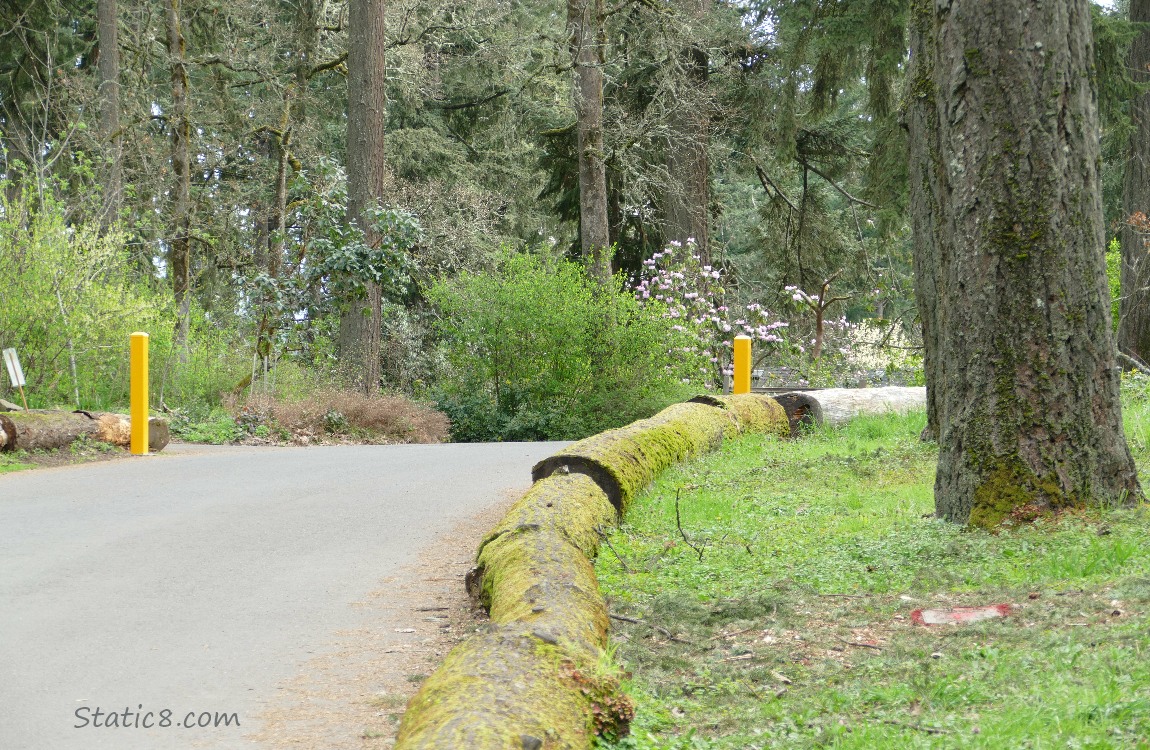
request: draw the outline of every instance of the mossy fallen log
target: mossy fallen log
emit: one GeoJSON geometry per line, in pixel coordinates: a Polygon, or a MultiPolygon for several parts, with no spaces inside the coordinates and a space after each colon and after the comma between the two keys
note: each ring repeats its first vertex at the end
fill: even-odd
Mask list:
{"type": "Polygon", "coordinates": [[[777,400],[766,394],[747,393],[735,395],[717,395],[705,394],[692,398],[690,403],[700,403],[724,409],[734,416],[741,433],[758,433],[773,434],[784,437],[790,434],[788,419],[785,411],[777,400]]]}
{"type": "Polygon", "coordinates": [[[561,645],[566,652],[594,661],[605,644],[609,625],[606,606],[599,589],[594,566],[581,550],[560,534],[533,526],[526,526],[500,536],[485,544],[478,558],[478,593],[480,602],[488,609],[492,622],[499,624],[521,623],[532,628],[540,637],[561,645]]]}
{"type": "MultiPolygon", "coordinates": [[[[127,448],[130,443],[130,419],[124,415],[106,413],[70,412],[41,410],[6,412],[0,422],[0,451],[29,450],[52,450],[68,446],[83,437],[127,448]]],[[[166,420],[152,417],[149,421],[149,451],[160,452],[170,442],[170,429],[166,420]]]]}
{"type": "Polygon", "coordinates": [[[539,530],[559,534],[590,558],[596,557],[601,538],[601,532],[618,522],[617,511],[600,487],[588,476],[581,474],[556,474],[540,480],[511,508],[480,544],[480,556],[487,544],[503,535],[533,527],[539,530]]]}
{"type": "Polygon", "coordinates": [[[492,630],[458,646],[419,691],[405,711],[396,750],[474,748],[478,750],[513,748],[590,748],[595,732],[622,728],[630,718],[631,704],[614,680],[595,675],[610,625],[591,559],[597,554],[603,529],[617,522],[617,511],[601,488],[588,475],[559,474],[539,480],[481,543],[475,571],[468,576],[469,588],[491,614],[492,630]]]}
{"type": "MultiPolygon", "coordinates": [[[[593,564],[605,527],[614,523],[633,495],[673,462],[717,448],[725,438],[739,433],[738,412],[729,405],[677,404],[649,419],[581,441],[534,467],[536,483],[481,543],[476,569],[468,577],[468,586],[489,611],[493,629],[457,646],[411,701],[404,716],[396,746],[397,750],[473,748],[477,750],[589,749],[597,732],[623,729],[633,715],[633,706],[614,680],[596,675],[609,627],[606,604],[600,592],[593,564]]],[[[748,414],[747,424],[764,427],[786,423],[777,405],[763,407],[737,402],[748,414]]]]}
{"type": "Polygon", "coordinates": [[[425,681],[405,712],[395,746],[396,750],[585,750],[590,747],[595,729],[592,690],[587,691],[589,667],[578,667],[553,645],[531,633],[529,627],[518,624],[493,627],[490,632],[471,637],[450,652],[441,667],[425,681]]]}
{"type": "Polygon", "coordinates": [[[586,474],[596,481],[619,512],[623,513],[632,498],[660,472],[678,461],[719,448],[724,438],[739,433],[735,417],[723,409],[701,403],[680,403],[667,408],[650,418],[576,442],[559,453],[545,459],[533,467],[533,479],[538,480],[562,471],[586,474]]]}
{"type": "Polygon", "coordinates": [[[781,394],[775,398],[786,412],[793,435],[805,425],[826,424],[833,427],[842,426],[854,417],[866,414],[903,413],[927,407],[925,387],[889,387],[850,389],[827,389],[781,394]]]}

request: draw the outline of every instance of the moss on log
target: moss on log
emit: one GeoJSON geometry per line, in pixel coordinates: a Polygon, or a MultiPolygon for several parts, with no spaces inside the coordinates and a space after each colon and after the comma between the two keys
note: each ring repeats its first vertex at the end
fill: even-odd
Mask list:
{"type": "Polygon", "coordinates": [[[617,511],[594,480],[582,474],[560,474],[540,480],[515,504],[481,544],[476,571],[468,578],[474,592],[490,613],[493,629],[458,646],[415,696],[405,713],[396,747],[402,750],[423,749],[589,748],[596,730],[615,722],[622,727],[629,719],[627,698],[618,693],[618,684],[593,676],[610,628],[606,608],[591,561],[598,551],[601,529],[617,521],[617,511]],[[622,707],[620,717],[611,713],[622,707]]]}
{"type": "Polygon", "coordinates": [[[566,652],[594,661],[605,644],[609,625],[606,606],[599,589],[594,567],[588,558],[563,536],[533,527],[504,534],[486,544],[479,556],[480,584],[479,599],[489,611],[493,623],[500,624],[521,623],[529,627],[541,637],[562,645],[566,652]]]}
{"type": "Polygon", "coordinates": [[[600,487],[588,476],[581,474],[556,474],[539,481],[515,504],[480,544],[480,554],[489,542],[505,534],[531,528],[559,534],[590,558],[596,557],[601,537],[599,532],[617,522],[617,512],[600,487]]]}
{"type": "Polygon", "coordinates": [[[735,395],[716,395],[704,394],[691,399],[691,403],[700,403],[724,409],[734,416],[741,433],[756,433],[773,434],[784,437],[791,433],[786,412],[777,400],[765,394],[748,393],[735,395]]]}
{"type": "Polygon", "coordinates": [[[533,469],[533,479],[538,480],[560,471],[583,473],[594,479],[620,513],[624,512],[631,499],[663,470],[676,462],[718,448],[725,436],[737,434],[738,428],[734,417],[723,409],[701,403],[683,403],[671,406],[650,418],[576,442],[561,452],[538,463],[533,469]]]}
{"type": "Polygon", "coordinates": [[[592,743],[593,723],[589,714],[589,697],[581,690],[573,667],[564,667],[565,657],[559,649],[530,633],[530,627],[519,624],[494,627],[490,632],[474,636],[453,649],[440,667],[424,684],[408,705],[395,746],[396,750],[520,750],[527,747],[545,750],[587,749],[592,743]]]}
{"type": "Polygon", "coordinates": [[[615,522],[632,497],[664,469],[679,460],[717,448],[727,436],[739,434],[739,415],[744,415],[744,429],[778,430],[786,422],[779,406],[738,399],[729,404],[686,403],[672,406],[651,418],[580,441],[534,467],[536,483],[481,543],[476,570],[468,576],[469,586],[491,614],[492,629],[457,646],[409,704],[400,729],[396,750],[473,748],[479,750],[587,748],[603,728],[624,729],[634,709],[613,680],[596,677],[596,667],[607,639],[609,620],[591,560],[597,555],[603,528],[615,522]]]}

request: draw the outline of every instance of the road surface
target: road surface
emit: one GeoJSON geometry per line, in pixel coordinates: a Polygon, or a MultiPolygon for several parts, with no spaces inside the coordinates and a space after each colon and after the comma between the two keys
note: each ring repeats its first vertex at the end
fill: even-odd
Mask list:
{"type": "Polygon", "coordinates": [[[528,487],[530,466],[563,444],[527,444],[190,449],[149,457],[0,476],[0,748],[7,750],[147,750],[251,747],[259,709],[305,659],[330,642],[333,633],[362,624],[354,603],[415,560],[418,553],[457,522],[505,499],[509,489],[528,487]]]}

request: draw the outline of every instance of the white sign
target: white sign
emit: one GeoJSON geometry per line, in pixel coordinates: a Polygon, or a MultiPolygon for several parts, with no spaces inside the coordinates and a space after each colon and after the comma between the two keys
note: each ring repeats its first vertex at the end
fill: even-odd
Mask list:
{"type": "Polygon", "coordinates": [[[11,384],[15,387],[23,387],[26,383],[18,357],[16,350],[13,348],[3,350],[3,356],[11,384]]]}

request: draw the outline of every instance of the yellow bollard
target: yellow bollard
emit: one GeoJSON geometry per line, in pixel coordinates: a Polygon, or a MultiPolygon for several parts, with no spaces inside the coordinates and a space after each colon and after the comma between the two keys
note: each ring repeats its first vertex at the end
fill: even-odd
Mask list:
{"type": "Polygon", "coordinates": [[[130,336],[130,424],[131,428],[130,451],[132,455],[149,455],[149,334],[137,332],[130,336]]]}
{"type": "Polygon", "coordinates": [[[751,360],[752,342],[749,337],[741,335],[734,338],[734,371],[732,389],[732,394],[743,394],[751,392],[751,360]]]}

